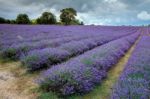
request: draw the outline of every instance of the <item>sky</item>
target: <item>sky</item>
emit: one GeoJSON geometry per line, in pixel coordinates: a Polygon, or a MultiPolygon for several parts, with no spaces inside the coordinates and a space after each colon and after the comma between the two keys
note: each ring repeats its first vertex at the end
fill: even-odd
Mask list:
{"type": "Polygon", "coordinates": [[[70,7],[74,8],[77,12],[77,16],[76,18],[82,21],[86,24],[88,25],[92,24],[99,25],[139,25],[150,24],[150,0],[0,0],[0,17],[2,17],[10,19],[15,19],[18,13],[24,13],[28,14],[29,18],[33,19],[38,17],[42,14],[41,13],[45,11],[49,11],[55,14],[56,17],[59,21],[60,10],[64,8],[70,7]]]}

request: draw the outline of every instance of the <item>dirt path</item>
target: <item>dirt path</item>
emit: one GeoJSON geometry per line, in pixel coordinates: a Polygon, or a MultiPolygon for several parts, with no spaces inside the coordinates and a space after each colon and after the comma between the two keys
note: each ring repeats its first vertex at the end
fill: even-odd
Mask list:
{"type": "Polygon", "coordinates": [[[33,92],[33,89],[37,87],[38,86],[34,83],[34,79],[37,77],[35,75],[27,74],[25,70],[26,69],[24,69],[20,67],[20,63],[18,62],[10,62],[4,63],[0,62],[0,99],[36,99],[37,95],[33,92]]]}

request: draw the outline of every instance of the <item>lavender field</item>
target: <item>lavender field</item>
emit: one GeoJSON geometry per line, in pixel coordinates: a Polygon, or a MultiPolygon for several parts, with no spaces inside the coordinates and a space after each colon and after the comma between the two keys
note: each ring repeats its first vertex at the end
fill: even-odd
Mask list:
{"type": "Polygon", "coordinates": [[[150,27],[128,26],[95,26],[89,25],[85,26],[75,25],[66,26],[52,25],[16,25],[0,24],[0,72],[8,71],[12,73],[13,77],[17,77],[14,81],[10,80],[4,80],[5,76],[1,72],[0,75],[0,95],[0,99],[7,99],[7,97],[12,97],[10,99],[150,99],[150,27]],[[15,86],[9,85],[8,81],[15,84],[15,86]],[[21,81],[22,84],[17,85],[16,81],[21,81]],[[13,94],[13,95],[8,94],[11,89],[13,94]],[[11,64],[15,64],[17,63],[14,68],[11,64]],[[6,83],[6,87],[1,87],[6,83]],[[14,88],[16,85],[19,90],[14,88]],[[125,58],[126,61],[121,61],[125,58]],[[9,66],[4,66],[8,64],[9,62],[9,66]],[[109,82],[109,84],[104,84],[109,82]]]}

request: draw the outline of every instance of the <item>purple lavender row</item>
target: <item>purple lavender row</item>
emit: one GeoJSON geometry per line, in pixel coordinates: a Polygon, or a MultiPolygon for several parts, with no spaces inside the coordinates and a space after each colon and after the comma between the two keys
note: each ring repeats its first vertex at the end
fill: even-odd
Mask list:
{"type": "Polygon", "coordinates": [[[45,91],[53,91],[58,93],[62,95],[69,95],[77,93],[80,94],[88,92],[92,90],[97,84],[101,83],[102,79],[105,77],[106,77],[108,69],[112,67],[113,65],[117,63],[117,62],[125,53],[132,45],[134,43],[138,36],[138,34],[134,34],[134,35],[123,38],[113,41],[101,46],[87,52],[81,55],[66,62],[52,67],[44,72],[41,76],[39,80],[40,87],[45,91]]]}
{"type": "MultiPolygon", "coordinates": [[[[17,45],[18,44],[14,44],[9,46],[10,45],[5,45],[5,46],[2,51],[2,56],[5,57],[9,57],[13,59],[15,59],[19,58],[19,56],[23,53],[27,52],[34,49],[41,49],[47,47],[56,47],[61,45],[61,44],[69,42],[74,40],[78,40],[85,39],[91,37],[98,36],[101,34],[96,34],[98,35],[88,35],[84,36],[80,35],[80,36],[77,35],[73,37],[68,37],[60,38],[52,40],[42,40],[38,42],[31,42],[21,43],[17,45]]],[[[103,36],[102,34],[101,36],[103,36]]]]}
{"type": "Polygon", "coordinates": [[[9,38],[6,38],[2,40],[1,41],[1,46],[10,46],[14,44],[28,43],[32,42],[36,42],[44,40],[50,40],[59,38],[64,37],[71,37],[71,35],[66,35],[68,34],[64,35],[66,34],[62,35],[54,35],[48,34],[50,35],[43,34],[39,35],[39,34],[36,36],[34,36],[31,38],[32,37],[26,38],[20,35],[17,35],[15,39],[9,40],[7,39],[9,38]]]}
{"type": "Polygon", "coordinates": [[[113,90],[112,94],[111,99],[150,99],[150,46],[149,41],[150,43],[150,37],[144,35],[136,47],[133,53],[120,77],[118,81],[114,87],[113,90]]]}
{"type": "Polygon", "coordinates": [[[149,35],[150,31],[150,28],[148,27],[143,27],[142,29],[143,35],[149,35]]]}
{"type": "Polygon", "coordinates": [[[104,27],[100,27],[82,26],[83,27],[75,26],[74,27],[72,26],[68,27],[68,28],[60,26],[29,26],[23,25],[19,26],[13,25],[0,25],[0,32],[4,33],[3,34],[1,38],[0,42],[5,45],[8,44],[21,42],[26,41],[36,41],[41,39],[45,39],[59,37],[70,36],[82,35],[93,34],[98,34],[101,30],[103,34],[104,33],[108,33],[109,31],[118,32],[126,31],[127,32],[131,30],[136,30],[139,28],[127,27],[129,28],[121,27],[104,27]]]}
{"type": "MultiPolygon", "coordinates": [[[[10,47],[12,48],[21,45],[20,48],[21,46],[23,50],[24,49],[29,49],[23,46],[29,45],[29,47],[36,44],[49,40],[44,40],[42,39],[55,38],[58,36],[58,37],[71,36],[73,37],[78,36],[82,36],[80,37],[87,35],[87,34],[93,36],[91,35],[96,35],[100,34],[102,37],[105,34],[109,35],[107,34],[115,35],[122,33],[130,33],[134,31],[138,30],[138,28],[128,27],[129,28],[121,27],[99,27],[101,26],[95,27],[88,26],[82,27],[77,26],[71,27],[71,26],[67,28],[65,27],[66,28],[59,26],[50,26],[52,27],[46,26],[41,27],[37,26],[28,26],[24,25],[19,26],[15,25],[1,25],[0,30],[3,34],[3,35],[0,40],[0,50],[4,49],[5,48],[10,47]],[[13,37],[12,41],[11,41],[10,37],[13,37]],[[33,41],[39,41],[37,42],[33,43],[35,42],[33,41]],[[39,28],[37,29],[36,27],[37,27],[39,28]],[[36,38],[39,37],[41,38],[36,38]],[[11,43],[13,42],[14,44],[11,43]]],[[[45,44],[44,42],[43,46],[45,44]]],[[[10,49],[11,51],[13,50],[11,49],[10,49]]],[[[9,48],[8,49],[9,51],[9,48]]]]}
{"type": "Polygon", "coordinates": [[[105,32],[106,30],[106,33],[109,29],[111,31],[116,29],[117,30],[130,30],[138,28],[136,27],[119,27],[97,26],[67,26],[69,27],[61,26],[56,26],[40,25],[18,25],[20,26],[16,25],[0,25],[0,32],[3,33],[4,36],[3,37],[7,39],[11,39],[11,38],[15,39],[17,35],[20,35],[27,39],[31,37],[43,34],[51,34],[53,37],[53,34],[57,35],[55,34],[63,35],[67,33],[68,34],[79,34],[77,33],[82,34],[80,33],[85,34],[87,34],[88,33],[84,33],[84,32],[88,32],[89,35],[90,31],[92,35],[94,32],[95,31],[101,31],[105,32]],[[78,32],[82,31],[81,32],[81,33],[78,32]],[[9,37],[8,35],[9,33],[9,37]]]}
{"type": "Polygon", "coordinates": [[[57,37],[56,35],[54,38],[48,36],[47,38],[43,38],[36,40],[35,41],[33,36],[31,39],[33,40],[21,41],[23,42],[19,41],[18,43],[18,40],[16,40],[12,43],[10,40],[4,41],[3,42],[5,43],[1,43],[1,45],[3,48],[12,47],[15,45],[16,46],[21,46],[19,45],[26,46],[31,46],[35,44],[35,45],[39,43],[40,43],[44,42],[42,43],[50,45],[49,42],[55,42],[59,40],[59,42],[61,41],[62,43],[63,41],[67,40],[68,41],[69,39],[69,42],[71,38],[72,39],[74,40],[74,38],[78,40],[79,37],[79,39],[83,38],[92,37],[97,35],[92,35],[86,34],[88,35],[80,35],[70,36],[68,35],[64,36],[66,35],[61,36],[61,35],[57,37]],[[61,40],[62,40],[64,40],[62,41],[61,40]]]}
{"type": "Polygon", "coordinates": [[[107,33],[107,35],[103,33],[98,34],[98,33],[93,35],[89,34],[85,35],[77,35],[73,37],[68,37],[60,38],[52,40],[42,40],[38,42],[29,42],[17,44],[14,44],[10,46],[9,45],[4,47],[1,53],[3,57],[14,59],[18,59],[19,58],[21,54],[27,53],[27,52],[32,50],[35,49],[40,49],[48,47],[55,47],[59,46],[64,43],[66,43],[73,40],[80,40],[84,38],[92,37],[97,36],[105,37],[108,36],[106,37],[113,35],[113,34],[116,35],[120,36],[121,35],[126,35],[131,33],[131,31],[127,33],[125,31],[122,33],[116,32],[108,34],[110,33],[107,33]]]}
{"type": "Polygon", "coordinates": [[[29,40],[29,39],[33,40],[34,38],[39,37],[36,39],[41,39],[41,36],[47,37],[48,36],[54,37],[57,36],[69,35],[71,34],[64,29],[64,28],[59,27],[59,28],[56,26],[40,26],[36,25],[38,26],[23,25],[0,25],[0,31],[3,32],[3,37],[5,41],[9,39],[10,40],[17,40],[16,36],[17,37],[19,35],[25,39],[29,40]],[[65,31],[65,33],[62,32],[65,31]],[[6,35],[10,34],[9,35],[9,36],[6,35]]]}
{"type": "Polygon", "coordinates": [[[47,48],[43,49],[35,50],[30,51],[27,56],[25,56],[21,59],[22,63],[26,66],[29,71],[37,70],[42,68],[46,68],[48,66],[53,65],[57,63],[59,63],[73,56],[76,56],[81,54],[86,51],[87,51],[96,47],[104,44],[116,39],[118,39],[122,37],[122,35],[113,35],[115,36],[108,35],[107,37],[105,36],[101,37],[97,37],[93,38],[95,37],[89,39],[85,39],[80,41],[73,41],[62,45],[56,48],[47,48]],[[43,57],[44,55],[44,59],[43,57]]]}
{"type": "MultiPolygon", "coordinates": [[[[1,31],[3,34],[2,38],[4,39],[1,42],[5,43],[3,44],[10,43],[11,43],[11,41],[15,43],[21,41],[23,41],[19,39],[20,37],[24,40],[27,41],[25,40],[30,40],[34,41],[32,40],[43,39],[41,38],[45,39],[45,37],[54,37],[56,36],[63,37],[63,35],[74,35],[77,33],[73,30],[75,29],[69,30],[71,29],[67,30],[64,28],[59,27],[59,28],[56,26],[47,26],[49,27],[45,26],[44,27],[40,26],[41,27],[37,26],[33,27],[34,26],[20,26],[10,25],[12,26],[8,25],[1,25],[0,29],[0,33],[1,31]],[[8,40],[9,38],[9,42],[8,40]],[[38,28],[35,28],[36,27],[38,28]],[[10,36],[7,36],[8,35],[10,36]],[[19,38],[18,37],[19,35],[19,38]]],[[[81,35],[83,34],[81,33],[80,33],[81,35]]]]}
{"type": "Polygon", "coordinates": [[[93,36],[88,36],[88,35],[86,36],[80,36],[68,37],[60,38],[52,40],[42,40],[38,42],[29,42],[18,44],[19,45],[14,44],[10,46],[6,46],[3,48],[1,53],[2,57],[7,58],[15,59],[15,60],[19,58],[20,56],[21,55],[35,49],[42,49],[48,47],[56,47],[68,42],[75,40],[80,40],[85,39],[93,36]]]}
{"type": "MultiPolygon", "coordinates": [[[[8,41],[8,38],[4,39],[1,41],[1,45],[8,45],[9,46],[13,44],[17,44],[26,43],[35,42],[39,41],[39,42],[43,40],[46,40],[59,39],[67,37],[69,38],[70,36],[70,38],[73,37],[85,37],[90,36],[88,37],[93,36],[95,36],[99,34],[94,35],[96,34],[88,34],[86,35],[82,33],[79,34],[81,35],[75,34],[69,33],[71,34],[67,33],[62,33],[60,34],[56,32],[54,34],[50,33],[44,34],[46,33],[40,34],[40,33],[36,36],[37,35],[30,37],[27,38],[23,37],[29,34],[27,34],[23,36],[19,35],[18,34],[15,38],[15,39],[10,40],[10,38],[8,41]]],[[[101,35],[103,34],[102,32],[101,35]]],[[[32,29],[31,31],[33,31],[32,29]]]]}

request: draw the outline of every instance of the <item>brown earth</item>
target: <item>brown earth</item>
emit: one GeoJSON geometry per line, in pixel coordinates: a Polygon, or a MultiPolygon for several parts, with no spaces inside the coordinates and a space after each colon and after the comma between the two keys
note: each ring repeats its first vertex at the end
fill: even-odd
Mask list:
{"type": "Polygon", "coordinates": [[[19,65],[21,65],[20,62],[8,62],[6,63],[0,62],[0,99],[36,99],[37,95],[33,90],[36,88],[37,88],[37,84],[35,83],[36,75],[32,74],[30,74],[26,73],[26,70],[19,65]]]}

